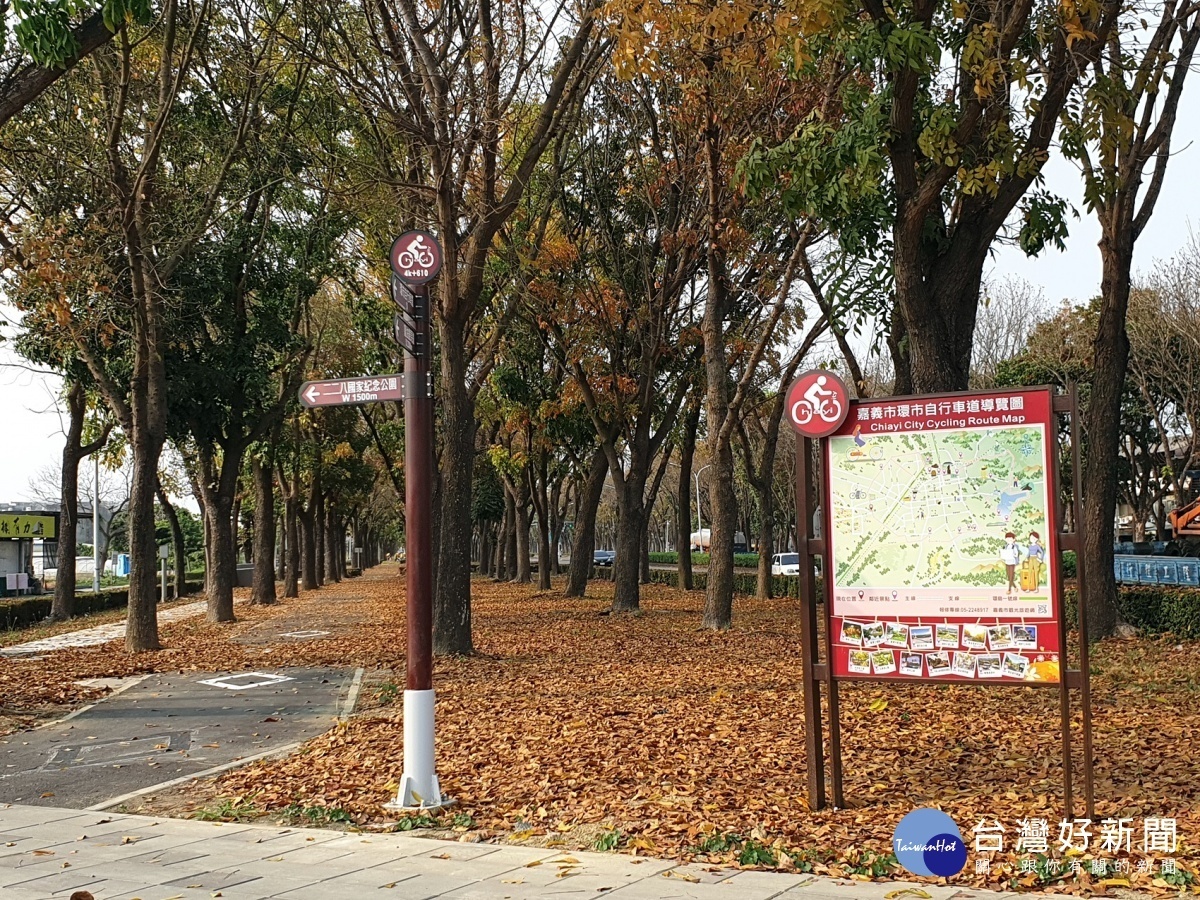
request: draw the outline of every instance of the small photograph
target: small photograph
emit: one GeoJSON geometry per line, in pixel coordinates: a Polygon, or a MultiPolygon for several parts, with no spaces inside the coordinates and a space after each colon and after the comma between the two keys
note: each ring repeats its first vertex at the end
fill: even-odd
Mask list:
{"type": "Polygon", "coordinates": [[[934,677],[950,674],[952,670],[949,653],[944,651],[938,651],[933,653],[927,654],[926,658],[929,674],[934,677]]]}
{"type": "Polygon", "coordinates": [[[1037,638],[1037,626],[1020,624],[1012,626],[1012,639],[1015,647],[1023,649],[1037,649],[1038,645],[1037,638]]]}
{"type": "Polygon", "coordinates": [[[910,648],[916,650],[929,650],[934,649],[934,639],[932,626],[915,625],[909,627],[910,648]]]}
{"type": "Polygon", "coordinates": [[[964,625],[962,632],[962,642],[964,647],[971,649],[976,649],[983,650],[987,649],[987,627],[983,625],[964,625]]]}
{"type": "Polygon", "coordinates": [[[942,648],[955,649],[959,647],[959,626],[956,624],[939,624],[936,628],[936,641],[938,648],[942,648]]]}
{"type": "Polygon", "coordinates": [[[979,678],[993,678],[1000,677],[1002,673],[1000,655],[997,653],[988,653],[977,656],[977,670],[979,678]]]}
{"type": "Polygon", "coordinates": [[[955,652],[954,656],[952,670],[955,675],[974,678],[976,670],[976,657],[969,653],[961,652],[955,652]]]}
{"type": "Polygon", "coordinates": [[[846,620],[842,620],[840,642],[844,644],[860,645],[862,641],[863,626],[858,623],[846,620]]]}
{"type": "Polygon", "coordinates": [[[1011,625],[1005,624],[1001,624],[988,627],[988,633],[989,649],[994,650],[1002,650],[1014,648],[1011,625]]]}
{"type": "Polygon", "coordinates": [[[908,648],[908,625],[901,623],[888,623],[884,643],[890,646],[904,648],[908,648]]]}
{"type": "Polygon", "coordinates": [[[866,674],[870,674],[871,670],[871,655],[868,651],[862,650],[849,650],[848,666],[850,673],[866,674]]]}
{"type": "Polygon", "coordinates": [[[900,673],[903,675],[920,677],[923,673],[923,654],[909,651],[900,653],[900,673]]]}
{"type": "Polygon", "coordinates": [[[867,624],[862,627],[862,646],[867,647],[873,647],[878,646],[883,643],[885,635],[885,624],[878,622],[867,624]]]}
{"type": "Polygon", "coordinates": [[[1019,654],[1007,653],[1004,656],[1003,671],[1003,676],[1020,679],[1024,679],[1026,672],[1029,668],[1030,660],[1026,657],[1019,654]]]}
{"type": "Polygon", "coordinates": [[[890,674],[896,671],[895,653],[891,650],[876,650],[870,654],[872,666],[875,674],[890,674]]]}

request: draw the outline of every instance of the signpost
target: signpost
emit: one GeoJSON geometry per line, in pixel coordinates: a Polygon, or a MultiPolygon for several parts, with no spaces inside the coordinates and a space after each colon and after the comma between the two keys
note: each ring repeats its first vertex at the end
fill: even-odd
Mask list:
{"type": "MultiPolygon", "coordinates": [[[[1085,803],[1089,817],[1093,812],[1090,690],[1086,641],[1081,644],[1079,670],[1069,670],[1062,584],[1061,552],[1080,549],[1079,535],[1061,532],[1058,454],[1059,417],[1069,417],[1075,479],[1073,502],[1078,504],[1078,416],[1075,393],[1057,398],[1048,387],[854,401],[833,373],[813,371],[799,376],[788,391],[786,414],[799,435],[797,493],[801,559],[802,649],[810,803],[815,810],[826,805],[820,691],[825,686],[829,718],[830,777],[834,806],[843,806],[838,681],[858,680],[1054,687],[1059,691],[1066,808],[1072,813],[1071,688],[1079,688],[1082,707],[1085,803]],[[824,659],[819,650],[814,556],[823,557],[824,659]],[[813,479],[814,456],[820,458],[820,479],[813,479]]],[[[1087,633],[1083,567],[1077,574],[1081,633],[1087,633]]]]}
{"type": "Polygon", "coordinates": [[[339,380],[311,381],[303,383],[299,391],[299,397],[302,404],[309,408],[350,405],[392,400],[399,401],[404,399],[404,376],[400,374],[362,376],[339,380]]]}
{"type": "Polygon", "coordinates": [[[435,238],[424,231],[409,231],[395,240],[391,254],[394,298],[398,306],[397,331],[403,323],[410,333],[404,334],[405,364],[402,382],[405,414],[407,654],[406,685],[404,697],[404,769],[393,809],[436,809],[452,802],[441,794],[435,767],[434,726],[435,699],[432,681],[432,565],[433,399],[430,372],[430,311],[428,283],[438,276],[442,262],[441,248],[435,238]]]}

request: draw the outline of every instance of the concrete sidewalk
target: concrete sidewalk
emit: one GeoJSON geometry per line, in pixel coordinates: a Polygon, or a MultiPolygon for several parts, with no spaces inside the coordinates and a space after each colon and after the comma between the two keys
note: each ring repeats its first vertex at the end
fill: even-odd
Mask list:
{"type": "MultiPolygon", "coordinates": [[[[14,657],[35,654],[43,654],[60,650],[96,646],[115,640],[124,639],[126,632],[126,622],[118,622],[64,633],[56,636],[14,645],[0,649],[0,656],[14,657]]],[[[159,625],[203,615],[208,607],[205,601],[190,603],[159,611],[157,619],[159,625]]]]}
{"type": "Polygon", "coordinates": [[[632,900],[882,900],[888,894],[912,886],[934,900],[996,900],[1012,894],[897,882],[865,883],[802,875],[723,869],[613,853],[561,852],[538,848],[435,840],[399,834],[353,834],[333,831],[209,823],[17,805],[0,805],[0,896],[7,900],[67,900],[74,891],[88,891],[97,900],[209,900],[217,896],[229,900],[355,900],[372,897],[412,900],[555,900],[607,896],[632,900]]]}

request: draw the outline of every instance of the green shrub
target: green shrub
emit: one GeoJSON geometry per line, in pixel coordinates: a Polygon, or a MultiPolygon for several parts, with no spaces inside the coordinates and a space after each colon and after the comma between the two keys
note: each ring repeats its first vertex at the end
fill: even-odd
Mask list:
{"type": "MultiPolygon", "coordinates": [[[[1181,638],[1200,639],[1200,590],[1157,585],[1123,585],[1118,588],[1118,609],[1126,622],[1147,633],[1160,633],[1169,632],[1181,638]]],[[[1065,605],[1068,624],[1073,627],[1077,622],[1077,597],[1075,589],[1068,589],[1065,593],[1065,605]]]]}
{"type": "MultiPolygon", "coordinates": [[[[670,552],[653,552],[648,554],[651,564],[668,565],[674,565],[678,563],[678,552],[672,551],[670,552]]],[[[757,567],[759,559],[759,553],[734,553],[735,567],[757,567]]],[[[692,557],[693,565],[709,565],[709,553],[699,553],[693,552],[692,557]]]]}
{"type": "MultiPolygon", "coordinates": [[[[790,596],[799,597],[799,579],[794,577],[772,576],[772,596],[779,597],[790,596]]],[[[736,594],[755,596],[757,592],[757,574],[734,572],[734,590],[736,594]]],[[[659,583],[675,587],[679,586],[678,572],[673,570],[652,569],[650,573],[650,583],[659,583]]],[[[698,591],[707,589],[707,572],[698,571],[693,573],[693,589],[698,591]]],[[[612,580],[613,569],[597,567],[594,576],[603,580],[612,580]]]]}
{"type": "MultiPolygon", "coordinates": [[[[1170,632],[1181,638],[1200,639],[1200,589],[1145,585],[1126,585],[1119,588],[1119,607],[1124,620],[1146,633],[1170,632]]],[[[799,578],[773,576],[772,581],[772,596],[799,598],[799,578]]],[[[755,597],[757,590],[757,575],[749,573],[734,573],[734,590],[736,594],[755,597]]],[[[651,569],[650,582],[679,587],[678,574],[673,570],[651,569]]],[[[1069,626],[1074,627],[1076,623],[1076,590],[1069,587],[1065,592],[1065,610],[1069,626]]],[[[707,572],[693,572],[693,589],[699,591],[706,589],[707,572]]],[[[613,569],[597,568],[594,576],[603,580],[612,580],[613,569]]],[[[819,597],[822,589],[819,577],[815,582],[819,597]]]]}
{"type": "MultiPolygon", "coordinates": [[[[35,596],[22,597],[0,600],[0,622],[5,630],[14,630],[37,623],[49,616],[52,604],[52,595],[47,594],[35,596]]],[[[88,592],[75,594],[74,615],[78,616],[126,606],[128,602],[128,588],[121,587],[103,590],[97,593],[88,592]]]]}

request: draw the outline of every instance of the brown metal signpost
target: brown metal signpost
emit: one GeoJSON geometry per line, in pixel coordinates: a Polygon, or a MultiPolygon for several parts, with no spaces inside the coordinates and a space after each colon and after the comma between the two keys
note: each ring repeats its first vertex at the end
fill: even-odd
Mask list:
{"type": "Polygon", "coordinates": [[[436,773],[434,750],[434,695],[432,679],[432,572],[433,562],[431,489],[433,478],[433,394],[430,374],[431,322],[428,284],[437,276],[442,264],[441,250],[435,238],[426,232],[410,231],[397,238],[391,252],[394,295],[412,342],[406,341],[403,387],[405,423],[405,481],[407,633],[406,684],[404,699],[404,770],[393,808],[438,808],[450,802],[441,793],[436,773]]]}
{"type": "Polygon", "coordinates": [[[1084,803],[1088,817],[1094,817],[1090,688],[1086,640],[1086,590],[1082,563],[1078,568],[1079,668],[1069,667],[1061,553],[1081,548],[1079,534],[1061,531],[1058,440],[1061,419],[1069,419],[1073,473],[1073,524],[1080,521],[1078,410],[1075,390],[1059,397],[1046,387],[852,401],[844,384],[831,373],[812,370],[798,377],[787,393],[787,416],[800,437],[797,448],[797,506],[801,558],[802,652],[810,806],[821,810],[827,803],[821,693],[824,684],[829,720],[829,786],[834,806],[844,807],[838,686],[844,680],[939,682],[1058,687],[1062,736],[1065,808],[1074,815],[1071,690],[1079,690],[1082,715],[1084,803]],[[895,552],[919,546],[922,560],[934,560],[926,573],[896,565],[895,552]],[[813,558],[822,559],[822,590],[818,596],[813,558]],[[954,559],[969,567],[968,576],[957,578],[954,559]],[[817,634],[824,618],[824,654],[817,634]],[[820,535],[813,524],[816,509],[820,511],[820,535]]]}

